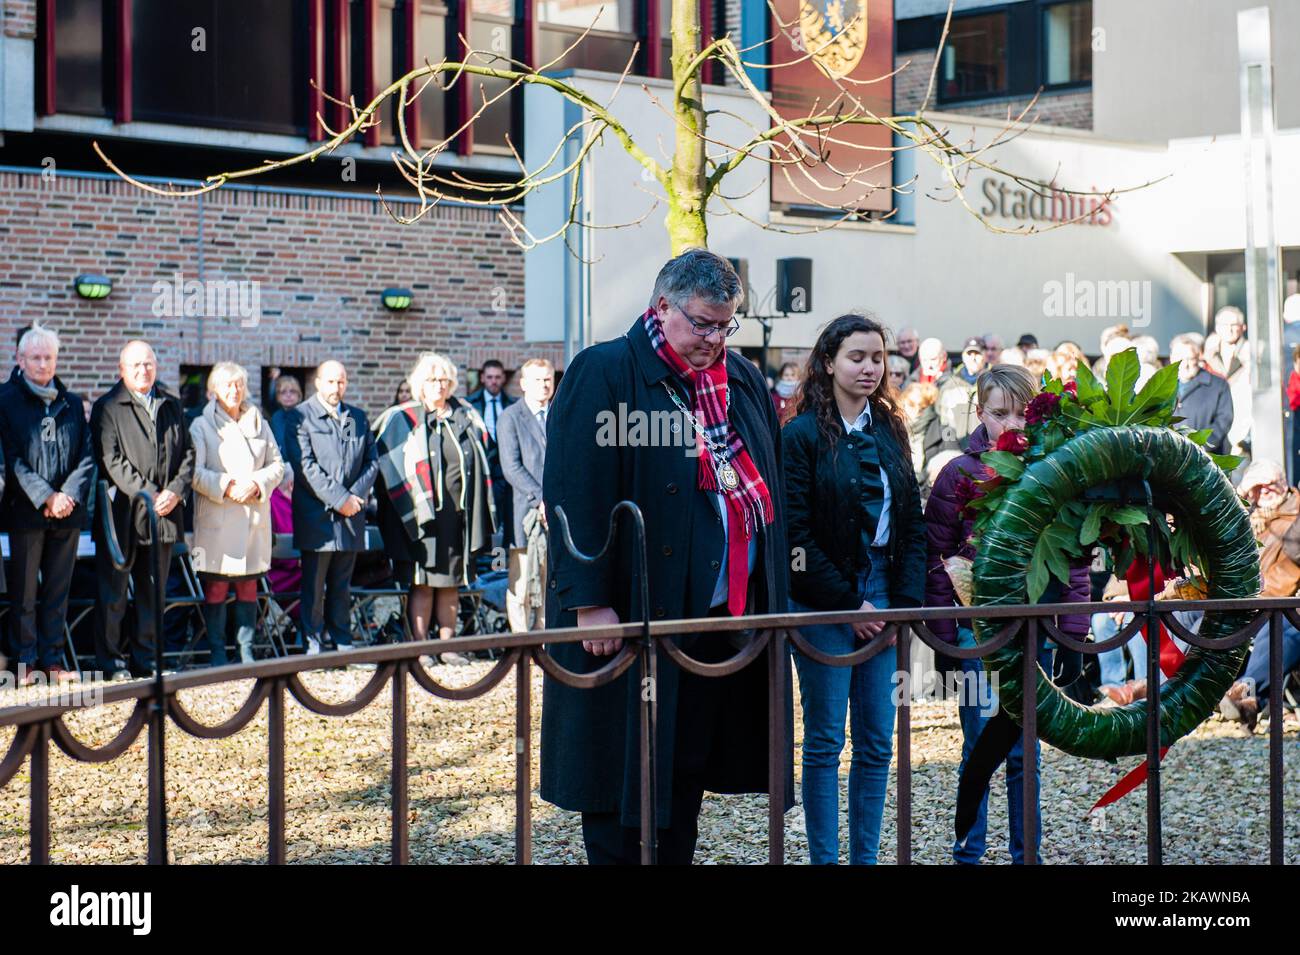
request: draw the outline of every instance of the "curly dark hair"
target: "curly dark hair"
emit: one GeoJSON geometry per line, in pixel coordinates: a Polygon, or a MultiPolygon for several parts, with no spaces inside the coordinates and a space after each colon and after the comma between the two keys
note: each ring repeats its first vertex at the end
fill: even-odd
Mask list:
{"type": "MultiPolygon", "coordinates": [[[[832,377],[826,367],[833,362],[845,340],[852,334],[861,332],[878,334],[887,349],[890,339],[888,331],[873,316],[851,313],[834,318],[821,332],[808,358],[801,384],[794,397],[797,415],[811,409],[815,414],[819,432],[833,452],[842,431],[841,418],[834,394],[832,377]]],[[[899,404],[899,396],[890,382],[888,374],[884,372],[876,389],[868,398],[874,422],[886,424],[906,458],[911,462],[911,445],[905,418],[899,404]]]]}

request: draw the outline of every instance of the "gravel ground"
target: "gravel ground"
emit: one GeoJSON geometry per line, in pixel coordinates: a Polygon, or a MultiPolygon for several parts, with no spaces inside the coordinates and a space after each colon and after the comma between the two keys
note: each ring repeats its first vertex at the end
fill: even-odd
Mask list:
{"type": "MultiPolygon", "coordinates": [[[[514,792],[513,674],[489,695],[469,702],[440,701],[411,684],[409,703],[410,838],[412,863],[505,863],[513,860],[514,792]]],[[[288,699],[286,710],[288,859],[298,863],[386,863],[389,859],[389,694],[385,691],[363,712],[348,718],[317,717],[288,699]]],[[[1163,765],[1165,861],[1169,863],[1266,863],[1268,823],[1266,722],[1248,739],[1241,728],[1214,718],[1172,749],[1163,765]]],[[[167,739],[170,852],[177,863],[263,863],[266,858],[266,707],[247,728],[230,740],[196,740],[169,723],[167,739]]],[[[146,753],[143,735],[127,753],[107,766],[75,763],[51,746],[52,857],[55,862],[132,863],[146,857],[146,753]]],[[[1049,863],[1142,863],[1145,859],[1145,798],[1137,791],[1093,820],[1083,814],[1116,777],[1140,760],[1124,760],[1119,768],[1043,749],[1043,859],[1049,863]]],[[[946,863],[962,738],[954,704],[927,703],[913,706],[913,848],[915,862],[946,863]]],[[[697,862],[718,864],[766,862],[766,797],[762,796],[708,796],[703,807],[697,862]]],[[[579,817],[543,803],[533,794],[534,858],[537,863],[583,862],[579,817]]],[[[28,856],[29,772],[25,766],[0,793],[0,863],[25,862],[28,856]]],[[[1300,764],[1295,723],[1285,725],[1287,862],[1300,863],[1300,764]]],[[[195,716],[212,724],[234,712],[253,684],[247,682],[184,692],[181,699],[195,716]]],[[[125,704],[70,717],[69,725],[83,742],[101,744],[109,740],[130,712],[125,704]]],[[[340,702],[353,694],[371,674],[353,671],[326,671],[307,675],[307,684],[322,697],[340,702]]],[[[1005,790],[999,773],[990,807],[990,863],[1007,863],[1005,790]]],[[[802,811],[798,806],[786,816],[786,860],[807,861],[802,811]]],[[[891,777],[880,861],[895,861],[895,791],[891,777]]],[[[438,668],[435,673],[446,682],[464,686],[488,671],[488,663],[438,668]]],[[[534,668],[534,782],[541,689],[541,672],[534,668]]],[[[10,691],[0,706],[34,695],[32,691],[10,691]]],[[[15,731],[0,728],[0,756],[7,748],[15,731]]],[[[847,785],[847,749],[841,779],[847,785]]]]}

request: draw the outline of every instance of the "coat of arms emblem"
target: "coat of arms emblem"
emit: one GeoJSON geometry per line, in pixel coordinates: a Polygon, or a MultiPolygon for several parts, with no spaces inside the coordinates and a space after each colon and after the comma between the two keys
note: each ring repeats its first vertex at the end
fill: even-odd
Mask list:
{"type": "Polygon", "coordinates": [[[800,28],[804,44],[818,66],[832,78],[849,74],[861,59],[866,47],[868,28],[866,14],[867,0],[800,0],[800,28]]]}

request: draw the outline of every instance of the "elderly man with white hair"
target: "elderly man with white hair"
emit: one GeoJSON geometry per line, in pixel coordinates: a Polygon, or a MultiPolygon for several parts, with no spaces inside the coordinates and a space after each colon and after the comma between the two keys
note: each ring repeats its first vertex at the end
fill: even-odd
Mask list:
{"type": "Polygon", "coordinates": [[[1211,435],[1206,445],[1207,449],[1215,453],[1225,453],[1229,450],[1228,439],[1234,420],[1232,397],[1227,382],[1202,368],[1203,341],[1199,335],[1187,333],[1175,337],[1170,343],[1169,358],[1171,364],[1179,364],[1179,384],[1175,413],[1184,419],[1184,424],[1193,431],[1210,429],[1211,435]]]}
{"type": "Polygon", "coordinates": [[[18,347],[19,373],[6,388],[0,406],[0,433],[8,474],[1,503],[10,540],[9,582],[12,640],[17,656],[19,683],[26,685],[36,682],[38,670],[53,684],[77,680],[75,671],[64,668],[65,621],[80,529],[93,488],[94,463],[91,442],[80,396],[70,392],[56,375],[60,339],[52,330],[35,325],[23,334],[18,347]]]}
{"type": "Polygon", "coordinates": [[[1228,381],[1233,405],[1233,423],[1228,435],[1229,447],[1238,448],[1248,441],[1253,422],[1252,368],[1254,363],[1253,343],[1246,337],[1246,320],[1242,311],[1234,306],[1225,306],[1215,314],[1215,331],[1206,338],[1204,345],[1205,368],[1228,381]]]}
{"type": "MultiPolygon", "coordinates": [[[[1293,597],[1300,588],[1300,501],[1300,491],[1288,486],[1282,466],[1275,461],[1260,458],[1247,467],[1237,491],[1249,505],[1251,525],[1261,549],[1260,566],[1263,583],[1262,595],[1266,597],[1293,597]]],[[[1266,698],[1270,687],[1270,652],[1268,627],[1256,636],[1243,678],[1234,684],[1220,702],[1220,710],[1226,718],[1239,720],[1253,730],[1261,707],[1260,701],[1266,698]]],[[[1282,671],[1284,675],[1300,664],[1300,631],[1284,618],[1282,640],[1282,671]]]]}
{"type": "Polygon", "coordinates": [[[116,491],[112,504],[112,519],[119,542],[125,547],[132,531],[142,543],[129,574],[134,583],[136,626],[129,649],[122,638],[122,623],[127,607],[128,572],[115,570],[110,562],[101,517],[94,522],[98,583],[96,647],[99,668],[110,676],[148,677],[154,673],[154,640],[162,637],[154,632],[155,604],[149,579],[151,566],[164,593],[174,544],[183,536],[181,505],[191,486],[195,455],[180,400],[157,381],[158,358],[146,341],[132,340],[122,349],[119,358],[120,381],[94,404],[90,426],[99,473],[116,491]],[[141,490],[150,493],[157,518],[158,540],[150,540],[148,523],[143,514],[137,515],[132,529],[132,498],[141,490]]]}
{"type": "Polygon", "coordinates": [[[947,363],[948,357],[942,340],[931,337],[921,342],[917,352],[918,361],[915,369],[909,378],[909,382],[932,383],[941,389],[948,379],[947,363]]]}

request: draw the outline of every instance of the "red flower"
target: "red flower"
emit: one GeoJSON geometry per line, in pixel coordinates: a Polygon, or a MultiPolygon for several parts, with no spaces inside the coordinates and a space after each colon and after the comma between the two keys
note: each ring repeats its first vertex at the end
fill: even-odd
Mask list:
{"type": "Polygon", "coordinates": [[[1064,384],[1064,393],[1066,393],[1077,400],[1078,390],[1077,381],[1072,380],[1064,384]]]}
{"type": "Polygon", "coordinates": [[[1059,413],[1060,395],[1047,392],[1043,392],[1032,399],[1026,408],[1025,419],[1026,424],[1039,424],[1059,413]]]}
{"type": "Polygon", "coordinates": [[[1022,431],[1014,430],[1003,431],[995,445],[995,451],[1007,451],[1019,455],[1024,453],[1028,450],[1029,444],[1028,438],[1022,431]]]}
{"type": "Polygon", "coordinates": [[[982,492],[977,485],[969,476],[964,475],[958,479],[954,489],[954,496],[959,510],[963,510],[976,498],[980,496],[982,492]]]}

